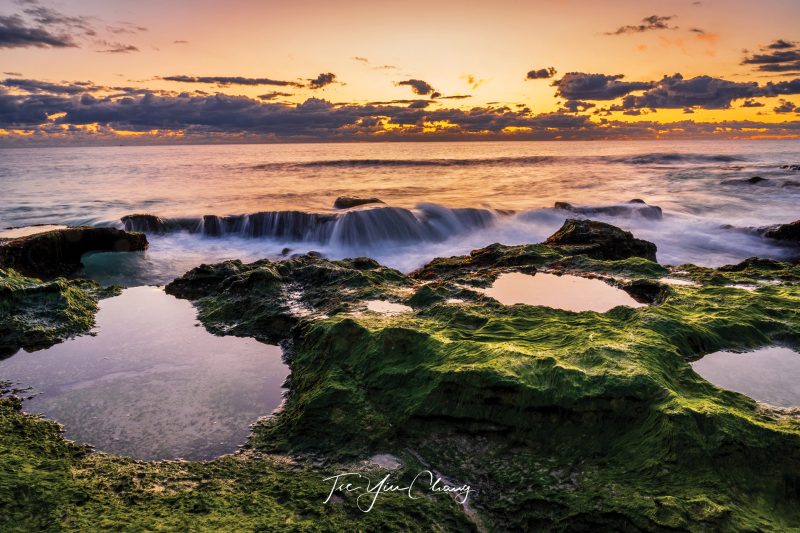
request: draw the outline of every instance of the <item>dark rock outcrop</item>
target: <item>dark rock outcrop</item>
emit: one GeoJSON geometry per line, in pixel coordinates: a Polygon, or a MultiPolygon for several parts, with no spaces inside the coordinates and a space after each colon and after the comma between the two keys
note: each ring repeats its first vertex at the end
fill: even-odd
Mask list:
{"type": "Polygon", "coordinates": [[[611,260],[618,260],[633,257],[640,257],[656,262],[656,244],[636,238],[630,233],[610,224],[589,220],[567,219],[559,230],[548,238],[544,243],[553,246],[570,246],[579,247],[578,252],[596,259],[611,260]]]}
{"type": "Polygon", "coordinates": [[[663,214],[661,208],[657,206],[652,206],[640,199],[633,199],[623,204],[606,206],[575,206],[567,202],[556,202],[554,208],[572,212],[578,214],[590,216],[595,215],[620,216],[627,216],[638,215],[648,219],[657,220],[661,219],[663,214]]]}
{"type": "Polygon", "coordinates": [[[8,241],[0,245],[0,267],[12,268],[25,275],[43,278],[49,278],[69,274],[80,268],[82,255],[89,252],[141,251],[147,249],[148,243],[145,235],[141,233],[132,233],[113,228],[76,227],[50,231],[8,241]]]}
{"type": "Polygon", "coordinates": [[[384,204],[382,200],[373,197],[371,198],[354,197],[346,196],[340,196],[335,201],[333,205],[334,209],[346,209],[363,205],[379,203],[384,204]]]}
{"type": "Polygon", "coordinates": [[[764,237],[771,239],[796,243],[800,243],[800,220],[790,223],[772,226],[765,229],[763,233],[764,237]]]}
{"type": "Polygon", "coordinates": [[[150,214],[132,214],[121,217],[126,231],[131,231],[147,233],[165,233],[168,229],[170,225],[167,221],[157,216],[150,214]]]}

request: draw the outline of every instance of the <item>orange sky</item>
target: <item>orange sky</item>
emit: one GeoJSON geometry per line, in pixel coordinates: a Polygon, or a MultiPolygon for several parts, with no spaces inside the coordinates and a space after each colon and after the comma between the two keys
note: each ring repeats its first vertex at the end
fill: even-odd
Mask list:
{"type": "MultiPolygon", "coordinates": [[[[659,1],[579,1],[575,0],[422,2],[414,1],[260,1],[232,0],[227,2],[193,1],[1,1],[0,16],[19,16],[27,26],[70,36],[73,47],[3,45],[0,24],[0,64],[5,78],[30,79],[57,83],[87,81],[100,85],[171,91],[199,91],[256,97],[275,91],[288,94],[272,101],[298,104],[313,96],[335,103],[362,103],[425,98],[400,81],[423,80],[444,96],[470,95],[464,99],[430,102],[427,109],[509,105],[514,110],[526,105],[532,113],[557,112],[565,98],[557,98],[552,83],[568,72],[626,75],[623,81],[654,81],[679,72],[685,79],[705,75],[736,82],[777,82],[797,79],[800,71],[762,72],[741,61],[778,40],[799,40],[800,2],[795,0],[659,1]],[[169,75],[265,78],[303,83],[327,72],[334,73],[337,81],[322,88],[182,83],[160,79],[169,75]],[[35,20],[30,8],[42,7],[66,17],[83,17],[93,36],[73,26],[52,26],[35,20]],[[554,67],[558,74],[548,79],[525,80],[528,70],[554,67]],[[635,29],[650,15],[665,17],[664,28],[635,29]],[[110,53],[103,50],[127,47],[129,52],[110,53]]],[[[800,106],[798,94],[753,98],[764,107],[741,107],[743,99],[732,100],[731,109],[694,108],[691,116],[680,109],[644,109],[637,117],[613,110],[601,116],[617,121],[754,121],[764,123],[795,121],[799,114],[774,112],[783,101],[800,106]]],[[[620,101],[603,101],[583,114],[609,108],[620,101]]],[[[8,132],[21,125],[8,122],[0,128],[8,132]]],[[[22,95],[18,87],[6,87],[6,93],[22,95]]]]}

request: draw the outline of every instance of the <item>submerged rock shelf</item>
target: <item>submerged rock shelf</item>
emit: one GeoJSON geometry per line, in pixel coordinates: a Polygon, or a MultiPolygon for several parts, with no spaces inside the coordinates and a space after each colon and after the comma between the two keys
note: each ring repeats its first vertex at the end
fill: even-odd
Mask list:
{"type": "MultiPolygon", "coordinates": [[[[465,256],[437,259],[408,276],[364,258],[335,261],[312,255],[246,264],[236,260],[197,267],[167,286],[167,293],[195,302],[201,322],[213,333],[253,338],[288,346],[292,377],[285,408],[276,417],[255,426],[245,453],[207,463],[142,463],[85,452],[65,443],[51,425],[20,413],[12,400],[0,401],[0,446],[17,463],[48,466],[54,477],[41,476],[42,468],[10,470],[17,486],[34,486],[34,502],[56,502],[37,510],[40,519],[86,526],[101,513],[109,525],[134,524],[177,528],[184,520],[206,528],[266,528],[373,529],[470,531],[577,530],[638,531],[697,530],[787,530],[800,522],[800,418],[790,413],[768,409],[739,394],[719,389],[693,372],[690,362],[712,352],[750,349],[776,344],[800,346],[800,265],[753,259],[727,268],[665,267],[654,262],[655,247],[618,229],[584,221],[570,221],[545,244],[514,246],[491,245],[465,256]],[[451,499],[390,497],[367,516],[354,510],[354,496],[343,494],[334,506],[323,504],[329,486],[321,480],[332,472],[349,471],[377,454],[391,454],[410,477],[427,466],[476,488],[469,517],[451,499]],[[580,313],[533,305],[507,306],[483,294],[501,275],[546,273],[601,278],[650,306],[617,306],[604,313],[580,313]],[[412,312],[393,314],[364,312],[364,302],[376,300],[407,306],[412,312]],[[668,285],[658,280],[676,276],[695,284],[668,285]],[[737,290],[735,284],[758,284],[756,291],[737,290]]],[[[0,500],[17,519],[34,507],[0,487],[0,500]]],[[[374,463],[363,472],[386,472],[374,463]]]]}

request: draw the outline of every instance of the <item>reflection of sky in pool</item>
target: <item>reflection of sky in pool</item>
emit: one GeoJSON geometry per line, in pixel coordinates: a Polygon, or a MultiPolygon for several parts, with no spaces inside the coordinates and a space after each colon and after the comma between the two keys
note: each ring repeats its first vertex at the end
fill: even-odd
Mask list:
{"type": "Polygon", "coordinates": [[[645,305],[635,301],[629,294],[600,280],[568,275],[561,276],[543,273],[533,275],[518,273],[506,273],[499,275],[492,286],[482,292],[506,305],[523,304],[544,306],[572,311],[590,311],[605,312],[619,305],[638,307],[645,305]]]}
{"type": "Polygon", "coordinates": [[[800,406],[800,354],[788,348],[773,346],[746,353],[716,352],[705,356],[692,364],[693,369],[705,379],[722,388],[738,392],[762,402],[781,407],[793,407],[800,406]]]}
{"type": "Polygon", "coordinates": [[[262,344],[252,339],[213,336],[197,323],[195,309],[188,301],[176,299],[155,287],[138,287],[125,290],[120,296],[101,301],[95,336],[82,336],[34,353],[21,351],[0,363],[0,379],[31,388],[38,394],[24,403],[25,411],[39,413],[64,424],[67,438],[94,445],[98,450],[145,459],[164,459],[168,458],[207,459],[235,451],[247,438],[250,426],[258,417],[270,414],[282,402],[282,385],[289,372],[279,347],[262,344]]]}

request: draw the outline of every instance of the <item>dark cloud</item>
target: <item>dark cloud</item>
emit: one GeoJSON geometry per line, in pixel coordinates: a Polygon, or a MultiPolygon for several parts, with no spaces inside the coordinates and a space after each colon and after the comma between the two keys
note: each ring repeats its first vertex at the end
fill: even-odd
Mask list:
{"type": "Polygon", "coordinates": [[[797,47],[797,43],[778,39],[769,45],[761,49],[760,53],[755,53],[749,56],[745,56],[742,62],[743,65],[754,65],[757,71],[778,73],[783,72],[800,72],[800,48],[797,47]]]}
{"type": "MultiPolygon", "coordinates": [[[[673,135],[684,138],[750,136],[759,128],[771,135],[800,136],[800,121],[779,123],[735,122],[697,123],[688,120],[669,124],[647,121],[634,123],[598,118],[595,122],[587,115],[564,112],[571,109],[590,108],[591,102],[567,102],[563,111],[536,115],[523,105],[515,110],[506,107],[474,107],[470,109],[437,108],[427,99],[355,104],[336,104],[313,97],[298,105],[242,96],[212,94],[156,92],[133,88],[97,86],[89,82],[53,84],[36,80],[11,80],[16,86],[0,91],[0,128],[26,130],[36,134],[25,139],[56,139],[72,135],[76,141],[98,139],[97,132],[107,132],[112,139],[114,130],[149,131],[178,131],[187,138],[208,140],[230,138],[305,140],[351,140],[370,139],[379,131],[381,139],[439,138],[456,140],[468,135],[472,138],[567,139],[651,138],[673,135]],[[93,136],[81,138],[88,124],[93,136]]],[[[800,89],[790,82],[762,86],[759,91],[784,92],[800,89]]],[[[630,108],[623,111],[632,115],[645,113],[648,108],[630,108]]],[[[14,142],[15,136],[5,136],[1,141],[6,144],[14,142]]]]}
{"type": "Polygon", "coordinates": [[[759,54],[754,54],[753,56],[747,57],[743,60],[743,64],[768,64],[781,63],[800,60],[800,50],[795,49],[793,50],[780,50],[772,52],[759,54]]]}
{"type": "Polygon", "coordinates": [[[422,95],[426,95],[434,93],[435,89],[428,83],[422,80],[416,79],[411,79],[398,82],[397,83],[398,86],[409,86],[415,94],[422,95]]]}
{"type": "Polygon", "coordinates": [[[316,78],[309,80],[308,87],[315,90],[322,88],[335,82],[336,80],[336,74],[330,73],[323,73],[319,74],[316,78]]]}
{"type": "Polygon", "coordinates": [[[761,91],[763,96],[795,95],[800,94],[800,79],[795,79],[793,80],[780,82],[776,83],[770,82],[763,87],[761,91]]]}
{"type": "Polygon", "coordinates": [[[785,100],[781,100],[780,105],[773,108],[774,112],[783,114],[784,113],[791,113],[800,112],[800,107],[795,106],[793,103],[785,100]]]}
{"type": "Polygon", "coordinates": [[[360,62],[366,63],[370,63],[369,62],[368,58],[360,56],[356,56],[352,58],[354,59],[353,60],[360,62]]]}
{"type": "Polygon", "coordinates": [[[58,48],[77,47],[77,45],[70,36],[62,33],[55,33],[43,27],[34,27],[26,25],[22,18],[17,15],[10,16],[0,16],[0,48],[36,47],[43,48],[49,47],[58,48]]]}
{"type": "Polygon", "coordinates": [[[544,79],[551,78],[557,73],[556,69],[552,67],[537,69],[528,72],[526,76],[526,80],[540,79],[544,79]]]}
{"type": "Polygon", "coordinates": [[[134,34],[142,32],[148,31],[148,27],[140,26],[127,22],[121,22],[117,25],[110,25],[106,27],[107,31],[113,34],[119,35],[120,34],[134,34]]]}
{"type": "Polygon", "coordinates": [[[136,52],[140,50],[135,46],[117,42],[110,42],[102,40],[96,42],[96,45],[101,48],[95,51],[102,53],[108,53],[118,54],[136,52]]]}
{"type": "Polygon", "coordinates": [[[189,44],[189,41],[185,40],[175,40],[174,39],[173,44],[189,44]]]}
{"type": "Polygon", "coordinates": [[[562,109],[567,112],[573,113],[582,112],[594,107],[596,105],[590,102],[575,100],[568,100],[563,104],[562,109]]]}
{"type": "Polygon", "coordinates": [[[745,100],[740,107],[746,108],[750,108],[763,107],[766,105],[764,104],[754,100],[745,100]]]}
{"type": "Polygon", "coordinates": [[[57,26],[79,32],[89,36],[95,36],[96,32],[90,23],[90,18],[82,16],[71,16],[65,15],[53,9],[33,3],[28,3],[32,6],[25,9],[22,11],[31,18],[34,22],[43,26],[57,26]]]}
{"type": "Polygon", "coordinates": [[[615,75],[595,74],[572,72],[564,75],[561,79],[552,83],[557,89],[556,95],[569,100],[612,100],[628,94],[634,91],[649,89],[654,86],[654,82],[631,82],[619,81],[625,76],[621,74],[615,75]]]}
{"type": "Polygon", "coordinates": [[[200,83],[222,85],[222,86],[235,85],[255,86],[262,85],[304,87],[299,83],[290,81],[276,80],[268,78],[253,78],[234,76],[199,76],[174,75],[160,78],[163,80],[184,83],[200,83]]]}
{"type": "Polygon", "coordinates": [[[653,87],[640,95],[628,95],[623,100],[620,109],[647,108],[676,108],[699,107],[707,109],[725,109],[730,107],[733,100],[761,96],[764,91],[754,82],[733,82],[708,76],[699,76],[689,79],[684,79],[682,75],[676,74],[671,76],[666,76],[653,87]]]}
{"type": "Polygon", "coordinates": [[[777,40],[767,46],[766,48],[774,50],[778,50],[794,48],[797,44],[797,43],[781,39],[777,39],[777,40]]]}
{"type": "Polygon", "coordinates": [[[606,32],[606,35],[620,35],[630,33],[638,33],[655,30],[673,29],[677,29],[677,26],[670,26],[669,23],[676,16],[664,16],[652,15],[642,19],[641,23],[636,25],[625,25],[612,32],[606,32]]]}
{"type": "Polygon", "coordinates": [[[467,99],[472,97],[472,95],[451,95],[449,96],[440,96],[439,99],[448,100],[448,99],[455,100],[467,99]]]}
{"type": "Polygon", "coordinates": [[[9,78],[0,83],[6,87],[15,89],[31,93],[48,93],[58,95],[62,95],[66,94],[70,95],[79,94],[100,89],[99,87],[87,82],[69,83],[61,84],[29,79],[9,78]]]}
{"type": "Polygon", "coordinates": [[[18,72],[4,72],[2,73],[8,76],[22,76],[22,73],[18,72]]]}
{"type": "Polygon", "coordinates": [[[277,92],[272,92],[264,94],[258,96],[259,99],[264,100],[273,100],[279,98],[292,96],[292,93],[279,92],[275,91],[277,92]]]}

